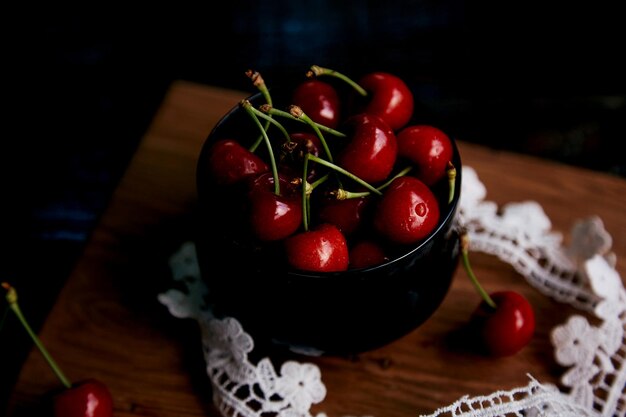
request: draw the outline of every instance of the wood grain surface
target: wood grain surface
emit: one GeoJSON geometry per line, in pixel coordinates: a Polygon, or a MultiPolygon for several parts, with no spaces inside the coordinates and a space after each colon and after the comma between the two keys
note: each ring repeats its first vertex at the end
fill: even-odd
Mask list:
{"type": "MultiPolygon", "coordinates": [[[[192,214],[195,207],[195,163],[204,139],[221,116],[247,94],[182,81],[173,84],[80,259],[64,287],[39,336],[72,381],[96,376],[110,387],[115,400],[115,416],[219,416],[212,404],[211,389],[204,365],[196,322],[173,318],[157,300],[157,295],[171,286],[167,258],[194,233],[192,214]]],[[[555,362],[548,334],[575,311],[546,297],[528,285],[513,268],[491,256],[472,252],[472,266],[486,289],[512,288],[528,296],[537,313],[537,332],[531,343],[515,356],[497,359],[484,357],[472,352],[457,335],[480,299],[462,268],[457,270],[452,287],[439,310],[424,325],[388,346],[351,358],[299,358],[319,365],[328,392],[324,402],[313,407],[313,412],[325,411],[330,417],[348,415],[403,417],[430,413],[464,395],[478,395],[528,384],[529,375],[543,382],[556,383],[564,370],[555,362]]],[[[567,241],[572,222],[591,215],[599,215],[612,238],[619,273],[626,278],[626,180],[520,155],[488,149],[459,141],[463,164],[473,167],[487,188],[487,199],[501,204],[530,200],[537,201],[567,241]]],[[[31,416],[40,413],[46,393],[60,385],[37,351],[31,352],[11,396],[8,416],[31,416]]]]}

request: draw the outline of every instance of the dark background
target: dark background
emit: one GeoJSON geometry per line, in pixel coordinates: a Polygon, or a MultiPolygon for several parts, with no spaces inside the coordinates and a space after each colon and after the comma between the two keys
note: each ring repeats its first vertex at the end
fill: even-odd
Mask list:
{"type": "MultiPolygon", "coordinates": [[[[178,3],[142,9],[84,7],[14,10],[3,12],[3,87],[2,218],[3,257],[0,263],[0,279],[12,282],[20,292],[23,310],[36,331],[73,266],[170,83],[177,78],[254,92],[244,72],[249,68],[260,71],[270,86],[302,76],[311,64],[330,67],[355,77],[371,70],[391,71],[406,79],[425,113],[458,139],[537,156],[626,178],[626,157],[616,149],[626,139],[626,97],[623,60],[626,31],[621,12],[600,2],[568,2],[561,5],[536,1],[513,2],[427,1],[298,1],[248,2],[232,0],[220,5],[221,12],[178,3]]],[[[10,314],[0,333],[0,386],[10,386],[31,343],[10,314]]]]}

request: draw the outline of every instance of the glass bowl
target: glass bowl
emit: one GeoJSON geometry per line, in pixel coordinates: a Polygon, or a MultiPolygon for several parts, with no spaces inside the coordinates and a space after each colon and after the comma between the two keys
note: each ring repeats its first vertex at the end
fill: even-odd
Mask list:
{"type": "MultiPolygon", "coordinates": [[[[449,204],[446,179],[432,188],[440,203],[440,219],[434,231],[426,238],[413,245],[397,248],[387,262],[373,267],[336,272],[310,272],[288,268],[280,242],[261,245],[248,235],[245,217],[245,202],[234,210],[232,202],[241,198],[242,191],[235,186],[224,187],[212,183],[207,172],[207,156],[210,146],[217,140],[227,138],[251,142],[260,134],[247,113],[237,104],[219,121],[206,138],[198,159],[197,174],[198,209],[195,241],[202,276],[209,288],[209,302],[216,317],[235,317],[253,338],[256,346],[283,348],[310,355],[352,355],[384,346],[410,333],[426,321],[438,308],[447,294],[459,260],[458,234],[454,223],[461,189],[461,160],[455,141],[451,138],[454,150],[453,162],[457,171],[455,191],[449,204]]],[[[260,93],[247,98],[255,107],[264,101],[260,93]]],[[[274,103],[280,103],[280,95],[273,91],[274,103]]],[[[281,122],[287,127],[290,122],[281,122]]]]}

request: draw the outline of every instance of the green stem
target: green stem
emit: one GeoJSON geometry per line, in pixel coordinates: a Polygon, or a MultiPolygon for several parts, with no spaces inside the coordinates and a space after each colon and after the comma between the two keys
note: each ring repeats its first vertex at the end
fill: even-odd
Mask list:
{"type": "Polygon", "coordinates": [[[466,231],[462,232],[460,237],[460,241],[462,256],[462,260],[464,268],[466,272],[476,289],[487,304],[494,309],[496,309],[497,305],[487,292],[484,289],[480,284],[472,269],[470,264],[468,252],[469,248],[469,237],[466,231]]]}
{"type": "MultiPolygon", "coordinates": [[[[267,114],[260,111],[252,106],[252,105],[248,100],[244,100],[243,106],[248,106],[254,112],[256,116],[261,118],[272,124],[278,128],[283,134],[287,143],[291,143],[291,139],[288,132],[284,126],[280,123],[267,114]]],[[[255,150],[259,143],[263,140],[262,134],[257,141],[253,146],[255,150]]],[[[263,129],[266,131],[268,129],[263,129]]]]}
{"type": "MultiPolygon", "coordinates": [[[[295,117],[288,112],[283,111],[275,108],[269,105],[264,104],[259,106],[260,111],[270,115],[278,116],[287,118],[291,120],[297,121],[301,123],[307,123],[303,120],[295,117]]],[[[321,124],[315,123],[318,128],[326,133],[333,135],[333,136],[345,138],[347,135],[341,132],[321,124]]]]}
{"type": "Polygon", "coordinates": [[[317,126],[302,110],[299,106],[293,105],[289,107],[290,111],[290,114],[298,119],[304,120],[314,131],[319,139],[323,147],[329,161],[332,163],[334,162],[332,155],[326,141],[320,130],[317,126]]]}
{"type": "Polygon", "coordinates": [[[310,186],[307,180],[308,174],[308,163],[310,154],[308,152],[305,156],[303,164],[302,190],[302,210],[303,228],[305,232],[309,230],[309,193],[310,186]]]}
{"type": "Polygon", "coordinates": [[[307,72],[307,77],[318,76],[331,76],[343,80],[356,90],[361,96],[365,97],[369,96],[366,90],[354,81],[345,75],[337,71],[315,65],[312,65],[309,72],[307,72]]]}
{"type": "Polygon", "coordinates": [[[69,389],[73,385],[63,373],[43,344],[34,332],[23,315],[17,301],[18,297],[15,289],[4,281],[1,286],[7,291],[6,298],[10,308],[15,314],[47,362],[64,386],[69,389]]]}
{"type": "MultiPolygon", "coordinates": [[[[259,72],[250,70],[245,73],[252,81],[254,86],[260,91],[264,98],[267,104],[272,105],[273,101],[268,88],[259,72]]],[[[261,134],[249,149],[251,152],[255,152],[257,148],[263,139],[261,134]]],[[[266,119],[263,129],[267,131],[269,127],[270,121],[266,119]]]]}
{"type": "MultiPolygon", "coordinates": [[[[341,189],[336,191],[336,197],[341,200],[346,199],[365,197],[371,194],[371,191],[358,192],[354,192],[348,191],[341,189]]],[[[413,168],[409,166],[400,171],[390,179],[386,182],[377,188],[377,190],[381,191],[387,187],[397,178],[404,176],[413,168]]]]}
{"type": "Polygon", "coordinates": [[[274,180],[274,192],[276,195],[280,195],[280,187],[277,166],[274,155],[270,140],[266,132],[260,122],[258,118],[252,109],[252,107],[245,104],[246,100],[241,101],[242,106],[251,117],[260,130],[266,144],[268,151],[270,159],[270,163],[274,180]]]}
{"type": "Polygon", "coordinates": [[[448,164],[447,172],[449,188],[449,194],[448,203],[449,205],[452,201],[455,193],[455,189],[456,177],[457,172],[455,167],[451,161],[449,161],[448,164]]]}
{"type": "Polygon", "coordinates": [[[382,192],[377,189],[368,183],[341,167],[323,159],[315,156],[309,153],[309,159],[334,170],[345,175],[368,189],[375,194],[382,195],[382,192]]]}

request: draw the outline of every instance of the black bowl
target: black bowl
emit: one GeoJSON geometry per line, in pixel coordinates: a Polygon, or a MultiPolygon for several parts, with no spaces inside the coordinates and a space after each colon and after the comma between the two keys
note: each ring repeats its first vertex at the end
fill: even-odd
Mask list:
{"type": "MultiPolygon", "coordinates": [[[[322,273],[293,270],[287,266],[280,243],[260,245],[250,238],[246,229],[245,210],[233,210],[231,202],[241,198],[241,191],[235,187],[220,187],[209,180],[206,161],[209,148],[217,139],[228,138],[251,142],[260,134],[247,113],[237,105],[220,120],[207,137],[200,154],[197,169],[197,185],[199,205],[196,241],[201,273],[209,288],[211,305],[217,317],[235,317],[254,339],[257,346],[285,347],[293,351],[307,354],[344,355],[355,354],[384,346],[411,332],[431,317],[446,296],[459,261],[458,234],[453,224],[461,190],[461,159],[454,140],[454,162],[457,172],[455,192],[450,204],[447,200],[447,181],[433,188],[440,202],[440,220],[435,230],[424,240],[414,245],[396,248],[393,256],[388,262],[374,267],[329,273],[322,273]]],[[[248,98],[254,106],[263,102],[260,93],[248,98]]],[[[279,95],[273,90],[274,104],[279,95]]]]}

